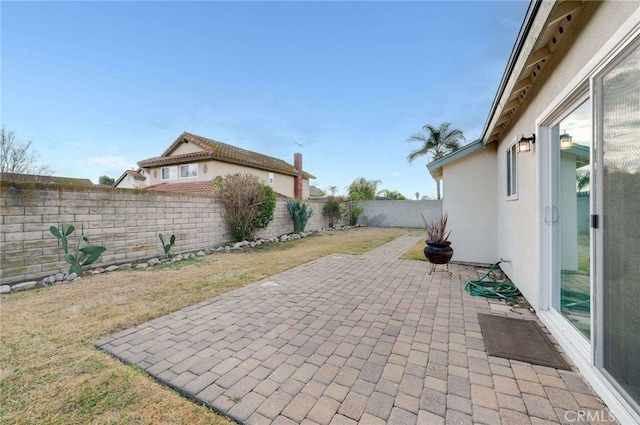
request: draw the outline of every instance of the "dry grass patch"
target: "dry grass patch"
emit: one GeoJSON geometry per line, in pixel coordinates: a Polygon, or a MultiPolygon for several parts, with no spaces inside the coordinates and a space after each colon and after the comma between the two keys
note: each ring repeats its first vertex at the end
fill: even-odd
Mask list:
{"type": "MultiPolygon", "coordinates": [[[[402,255],[401,258],[411,260],[428,261],[425,256],[423,251],[426,245],[424,238],[416,243],[413,247],[402,255]]],[[[425,232],[419,233],[414,231],[414,235],[420,235],[425,232]]]]}
{"type": "Polygon", "coordinates": [[[305,239],[245,252],[214,254],[192,264],[117,272],[89,277],[79,282],[4,296],[0,299],[0,321],[2,325],[0,344],[0,390],[2,394],[0,423],[30,424],[232,424],[229,420],[161,385],[135,367],[126,366],[93,346],[94,342],[105,336],[202,301],[222,293],[329,254],[360,254],[406,233],[403,229],[358,228],[347,231],[321,233],[305,239]]]}

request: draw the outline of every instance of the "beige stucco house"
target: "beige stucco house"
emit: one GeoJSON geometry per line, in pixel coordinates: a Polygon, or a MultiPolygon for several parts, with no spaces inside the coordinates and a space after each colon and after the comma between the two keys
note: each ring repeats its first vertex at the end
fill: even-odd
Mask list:
{"type": "Polygon", "coordinates": [[[147,177],[146,172],[142,169],[135,170],[127,170],[114,182],[113,187],[117,188],[132,189],[143,189],[149,185],[149,180],[147,177]]]}
{"type": "Polygon", "coordinates": [[[302,170],[302,155],[297,152],[294,156],[294,166],[282,160],[240,148],[225,143],[184,132],[159,156],[137,162],[148,182],[146,190],[155,190],[189,192],[210,192],[212,188],[212,180],[229,174],[246,173],[255,175],[267,184],[271,185],[276,193],[283,197],[309,199],[309,180],[316,177],[302,170]]]}
{"type": "Polygon", "coordinates": [[[640,423],[640,210],[640,1],[532,1],[498,90],[480,140],[427,166],[433,177],[444,181],[443,209],[449,213],[454,260],[489,263],[502,259],[501,267],[531,303],[545,325],[622,424],[640,423]]]}

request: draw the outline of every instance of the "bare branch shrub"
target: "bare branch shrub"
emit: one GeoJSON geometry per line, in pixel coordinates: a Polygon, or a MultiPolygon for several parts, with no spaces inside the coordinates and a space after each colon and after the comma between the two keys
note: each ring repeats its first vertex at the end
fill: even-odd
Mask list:
{"type": "Polygon", "coordinates": [[[236,173],[214,181],[214,191],[217,195],[223,207],[225,221],[232,238],[237,241],[248,240],[254,240],[257,232],[267,227],[268,223],[273,219],[276,203],[276,195],[272,188],[260,181],[258,177],[253,175],[236,173]]]}

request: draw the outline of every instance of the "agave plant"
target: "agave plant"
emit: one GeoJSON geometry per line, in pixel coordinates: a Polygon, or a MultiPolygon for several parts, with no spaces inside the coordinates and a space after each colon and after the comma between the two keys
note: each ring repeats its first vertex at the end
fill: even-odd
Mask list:
{"type": "Polygon", "coordinates": [[[54,226],[50,226],[50,231],[62,244],[65,254],[65,261],[70,264],[69,274],[74,273],[78,275],[82,275],[84,266],[91,264],[97,260],[107,247],[99,246],[86,246],[82,247],[82,242],[89,242],[89,238],[84,233],[84,226],[82,225],[81,234],[77,244],[75,253],[70,253],[68,237],[75,231],[75,227],[72,225],[67,226],[63,220],[58,227],[54,226]]]}
{"type": "Polygon", "coordinates": [[[294,233],[298,233],[303,232],[306,225],[308,221],[314,212],[312,208],[309,208],[307,204],[298,199],[289,199],[286,203],[287,208],[291,217],[293,221],[294,227],[294,233]]]}

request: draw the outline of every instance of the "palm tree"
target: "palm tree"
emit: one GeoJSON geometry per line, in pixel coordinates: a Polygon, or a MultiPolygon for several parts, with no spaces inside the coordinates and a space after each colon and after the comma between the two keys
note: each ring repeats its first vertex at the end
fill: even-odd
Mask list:
{"type": "MultiPolygon", "coordinates": [[[[422,129],[427,134],[418,133],[411,136],[407,141],[411,142],[416,141],[423,143],[421,148],[413,151],[408,155],[407,159],[409,163],[420,156],[432,154],[432,160],[439,159],[461,147],[460,140],[466,140],[461,130],[454,128],[450,128],[452,123],[444,122],[438,127],[428,124],[424,125],[422,129]]],[[[440,181],[436,181],[437,185],[437,199],[441,199],[440,186],[440,181]]]]}

